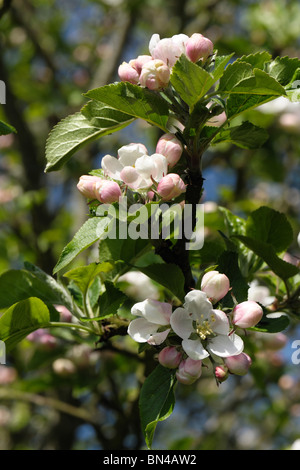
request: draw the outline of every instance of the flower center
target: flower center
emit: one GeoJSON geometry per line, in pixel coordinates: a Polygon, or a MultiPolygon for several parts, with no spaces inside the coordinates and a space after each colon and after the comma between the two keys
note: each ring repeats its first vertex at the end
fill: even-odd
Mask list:
{"type": "Polygon", "coordinates": [[[197,335],[201,338],[199,339],[204,340],[209,336],[213,336],[214,334],[213,328],[213,324],[216,320],[214,315],[212,313],[209,319],[204,320],[204,318],[203,314],[199,317],[201,318],[200,322],[196,321],[196,328],[195,328],[197,335]]]}

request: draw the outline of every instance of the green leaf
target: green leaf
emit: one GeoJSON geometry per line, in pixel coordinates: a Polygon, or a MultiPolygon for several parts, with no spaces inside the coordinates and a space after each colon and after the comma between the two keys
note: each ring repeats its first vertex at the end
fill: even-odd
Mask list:
{"type": "MultiPolygon", "coordinates": [[[[235,63],[237,67],[239,64],[241,69],[240,71],[238,66],[236,69],[236,76],[233,75],[228,78],[227,82],[222,83],[222,90],[219,86],[218,92],[226,94],[238,94],[261,95],[282,96],[286,95],[286,92],[282,85],[264,71],[257,68],[252,70],[251,66],[249,64],[239,63],[235,63]],[[243,73],[244,71],[245,77],[241,79],[243,73]],[[251,74],[249,73],[251,68],[251,74]]],[[[228,69],[229,65],[222,78],[223,80],[228,69]]],[[[220,84],[221,86],[221,79],[220,84]]]]}
{"type": "Polygon", "coordinates": [[[264,311],[264,314],[260,322],[254,327],[249,328],[249,330],[262,332],[267,333],[277,333],[282,331],[288,327],[290,323],[288,316],[284,314],[277,312],[269,314],[264,311]]]}
{"type": "Polygon", "coordinates": [[[17,133],[16,129],[12,126],[0,120],[0,136],[3,135],[7,135],[11,133],[17,133]]]}
{"type": "Polygon", "coordinates": [[[167,123],[169,116],[169,110],[168,103],[163,98],[147,89],[125,82],[121,82],[108,85],[88,91],[85,96],[94,100],[99,101],[134,118],[140,118],[160,128],[165,131],[167,131],[167,123]]]}
{"type": "Polygon", "coordinates": [[[262,259],[277,276],[282,279],[285,280],[298,274],[299,274],[299,268],[292,264],[288,263],[277,256],[273,246],[267,243],[245,236],[240,235],[235,237],[262,259]]]}
{"type": "Polygon", "coordinates": [[[58,123],[52,130],[49,135],[46,145],[46,156],[47,164],[45,170],[46,172],[58,170],[67,162],[72,155],[84,146],[101,137],[124,128],[133,121],[128,115],[107,106],[101,103],[88,103],[82,110],[82,111],[69,116],[58,123]]]}
{"type": "Polygon", "coordinates": [[[37,329],[49,326],[50,317],[48,308],[39,298],[31,297],[21,301],[11,306],[0,318],[0,339],[5,342],[8,351],[14,348],[18,342],[25,338],[28,334],[37,329]]]}
{"type": "Polygon", "coordinates": [[[215,81],[219,80],[223,74],[224,72],[224,70],[230,59],[233,57],[234,53],[232,53],[232,54],[224,56],[216,56],[215,63],[215,67],[213,72],[212,73],[214,80],[215,81]]]}
{"type": "Polygon", "coordinates": [[[221,131],[212,142],[214,144],[225,142],[231,143],[245,149],[254,149],[259,147],[263,145],[268,138],[268,134],[266,130],[262,128],[258,127],[247,121],[244,121],[241,125],[232,127],[221,131]]]}
{"type": "Polygon", "coordinates": [[[186,56],[182,55],[176,62],[172,70],[170,82],[181,97],[189,106],[193,106],[198,100],[204,96],[216,81],[211,74],[210,74],[201,67],[191,62],[186,56]]]}
{"type": "Polygon", "coordinates": [[[181,270],[177,265],[173,264],[154,264],[144,267],[139,266],[138,270],[142,272],[159,284],[166,288],[179,299],[183,300],[185,295],[184,288],[185,280],[183,274],[181,270]]]}
{"type": "Polygon", "coordinates": [[[244,55],[236,60],[236,62],[244,62],[251,65],[254,68],[258,68],[264,70],[266,66],[266,65],[272,58],[271,54],[270,54],[266,51],[262,51],[264,52],[258,52],[254,54],[246,55],[244,55]]]}
{"type": "Polygon", "coordinates": [[[283,57],[278,57],[274,60],[268,64],[266,69],[269,75],[278,81],[281,85],[285,86],[289,84],[292,80],[295,73],[298,68],[300,68],[300,58],[290,58],[287,56],[283,57]]]}
{"type": "Polygon", "coordinates": [[[86,293],[91,284],[95,278],[101,273],[106,273],[110,271],[113,267],[111,263],[106,262],[98,264],[94,262],[88,265],[89,266],[78,267],[71,270],[66,273],[65,272],[63,276],[73,280],[75,283],[83,293],[86,293]]]}
{"type": "Polygon", "coordinates": [[[87,220],[75,235],[71,242],[64,248],[56,265],[53,271],[54,274],[61,270],[73,261],[75,257],[94,243],[98,240],[104,235],[109,224],[111,220],[109,217],[94,217],[87,220]]]}
{"type": "Polygon", "coordinates": [[[140,395],[139,404],[142,429],[143,431],[148,449],[151,449],[155,430],[158,423],[168,418],[172,412],[175,404],[174,390],[174,386],[176,382],[174,370],[168,369],[158,365],[150,375],[146,379],[142,387],[140,395]]]}
{"type": "Polygon", "coordinates": [[[249,216],[246,223],[246,235],[252,238],[272,245],[276,253],[286,250],[293,242],[293,229],[286,216],[286,215],[268,207],[263,206],[252,212],[249,216]]]}
{"type": "Polygon", "coordinates": [[[253,69],[249,63],[239,61],[235,61],[227,66],[224,73],[220,79],[218,89],[218,93],[230,93],[232,89],[233,89],[241,82],[247,78],[253,77],[253,69]]]}
{"type": "Polygon", "coordinates": [[[124,302],[126,300],[127,296],[117,288],[116,288],[112,282],[106,281],[105,284],[106,291],[100,296],[99,301],[100,312],[99,317],[102,318],[109,315],[115,315],[120,307],[124,302]]]}
{"type": "Polygon", "coordinates": [[[23,270],[13,270],[15,269],[4,272],[0,277],[0,309],[6,308],[14,304],[19,301],[32,297],[38,297],[46,303],[53,304],[59,304],[64,303],[64,297],[65,295],[62,289],[54,279],[49,277],[51,281],[42,279],[38,277],[33,273],[23,270]]]}
{"type": "Polygon", "coordinates": [[[226,103],[227,115],[227,119],[232,119],[247,110],[253,109],[259,106],[275,99],[279,96],[277,95],[262,95],[240,94],[233,94],[229,96],[226,103]]]}
{"type": "Polygon", "coordinates": [[[145,252],[151,246],[149,240],[139,238],[135,240],[129,238],[125,239],[111,239],[107,238],[107,239],[100,241],[99,248],[99,262],[110,261],[123,261],[127,263],[133,264],[137,258],[145,252]]]}

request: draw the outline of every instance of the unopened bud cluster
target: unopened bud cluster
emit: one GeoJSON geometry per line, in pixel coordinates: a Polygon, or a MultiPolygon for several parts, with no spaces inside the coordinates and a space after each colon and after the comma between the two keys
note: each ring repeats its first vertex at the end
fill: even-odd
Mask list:
{"type": "Polygon", "coordinates": [[[169,82],[172,68],[181,55],[185,55],[190,60],[195,63],[201,61],[203,64],[213,52],[213,44],[210,40],[199,33],[195,33],[190,37],[184,34],[175,35],[170,38],[160,39],[159,34],[153,34],[150,40],[149,47],[150,55],[141,55],[136,58],[121,64],[118,69],[118,73],[121,81],[125,81],[136,85],[140,85],[154,91],[163,89],[167,87],[169,82]]]}

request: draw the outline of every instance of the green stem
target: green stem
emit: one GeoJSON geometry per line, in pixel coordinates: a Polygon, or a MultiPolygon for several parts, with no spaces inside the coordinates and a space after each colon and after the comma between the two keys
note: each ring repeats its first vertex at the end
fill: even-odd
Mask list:
{"type": "Polygon", "coordinates": [[[49,322],[48,327],[63,327],[79,329],[87,332],[91,334],[95,334],[95,331],[83,325],[71,323],[63,322],[49,322]]]}

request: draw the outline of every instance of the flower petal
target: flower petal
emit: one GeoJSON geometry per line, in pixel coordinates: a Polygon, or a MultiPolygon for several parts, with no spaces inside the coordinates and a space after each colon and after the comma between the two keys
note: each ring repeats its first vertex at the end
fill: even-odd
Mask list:
{"type": "Polygon", "coordinates": [[[153,172],[152,171],[152,176],[155,181],[158,182],[167,174],[168,170],[168,162],[167,158],[163,155],[158,153],[151,154],[151,158],[154,164],[155,168],[153,172]]]}
{"type": "Polygon", "coordinates": [[[194,289],[188,293],[185,297],[184,308],[193,314],[193,318],[199,320],[201,316],[201,320],[210,318],[211,314],[212,314],[213,308],[211,303],[208,299],[206,293],[202,291],[194,289]]]}
{"type": "Polygon", "coordinates": [[[148,341],[153,335],[157,333],[158,327],[159,326],[149,322],[144,318],[138,318],[131,321],[128,327],[128,333],[134,341],[141,343],[144,343],[148,341]]]}
{"type": "Polygon", "coordinates": [[[162,332],[158,332],[154,334],[151,336],[150,337],[147,342],[151,345],[159,345],[163,343],[167,337],[170,331],[170,329],[168,329],[162,332]]]}
{"type": "Polygon", "coordinates": [[[186,353],[191,359],[196,360],[201,360],[209,356],[209,354],[203,346],[200,340],[194,340],[184,339],[182,342],[182,347],[186,353]]]}
{"type": "Polygon", "coordinates": [[[147,299],[143,301],[136,304],[132,307],[131,312],[133,315],[142,316],[148,321],[154,324],[159,325],[169,325],[170,317],[172,312],[172,308],[171,304],[157,301],[152,299],[147,299]]]}
{"type": "Polygon", "coordinates": [[[242,338],[235,334],[229,336],[223,335],[219,335],[213,338],[208,341],[207,349],[214,354],[220,357],[227,357],[237,355],[243,351],[244,345],[242,338]]]}
{"type": "Polygon", "coordinates": [[[191,316],[187,310],[183,308],[179,307],[172,314],[170,319],[170,323],[172,328],[177,335],[183,339],[188,339],[193,331],[194,330],[193,325],[193,320],[191,316]]]}
{"type": "Polygon", "coordinates": [[[230,328],[229,321],[227,316],[224,312],[220,310],[214,309],[213,312],[215,320],[212,326],[215,333],[223,335],[228,335],[229,331],[230,333],[230,328]]]}
{"type": "Polygon", "coordinates": [[[135,167],[138,172],[143,178],[148,179],[150,178],[155,169],[155,165],[151,157],[147,155],[143,155],[137,159],[135,163],[135,167]]]}
{"type": "Polygon", "coordinates": [[[104,171],[104,173],[111,177],[112,178],[116,179],[121,180],[120,175],[121,170],[122,172],[123,166],[118,160],[118,159],[110,155],[106,155],[102,158],[101,162],[101,166],[104,171]]]}
{"type": "Polygon", "coordinates": [[[147,149],[143,144],[137,143],[130,143],[132,144],[125,145],[121,147],[118,151],[119,162],[124,166],[133,166],[138,158],[148,153],[147,149]]]}

